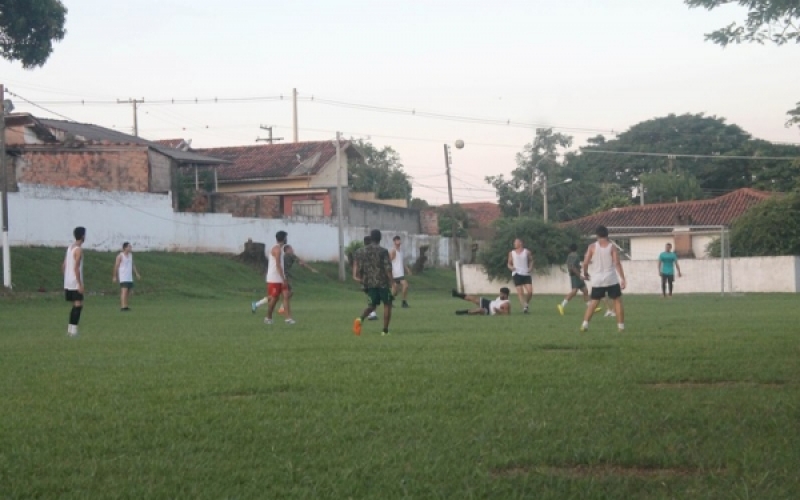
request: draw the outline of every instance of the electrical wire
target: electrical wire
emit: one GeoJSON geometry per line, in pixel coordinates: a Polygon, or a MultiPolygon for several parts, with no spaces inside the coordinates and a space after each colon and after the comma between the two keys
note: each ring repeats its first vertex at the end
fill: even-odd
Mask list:
{"type": "Polygon", "coordinates": [[[29,104],[45,111],[56,116],[63,118],[69,121],[75,122],[76,120],[61,114],[53,111],[22,96],[18,94],[11,91],[5,90],[10,95],[20,99],[28,103],[29,104]]]}
{"type": "Polygon", "coordinates": [[[582,149],[581,153],[629,156],[661,157],[666,158],[716,159],[729,160],[754,160],[765,161],[788,160],[800,160],[800,156],[788,157],[754,156],[717,155],[687,154],[663,153],[636,152],[626,151],[610,151],[586,149],[582,149]]]}

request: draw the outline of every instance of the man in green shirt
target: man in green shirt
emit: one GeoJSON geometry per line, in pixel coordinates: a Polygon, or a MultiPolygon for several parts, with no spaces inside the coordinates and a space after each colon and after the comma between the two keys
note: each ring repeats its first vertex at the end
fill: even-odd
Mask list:
{"type": "Polygon", "coordinates": [[[392,310],[392,304],[391,285],[393,281],[392,266],[388,250],[380,246],[382,236],[380,231],[376,229],[370,232],[372,243],[366,247],[358,260],[358,271],[354,272],[354,277],[360,280],[370,300],[370,304],[354,322],[352,331],[357,335],[361,335],[361,327],[364,319],[382,303],[384,304],[383,330],[381,335],[389,335],[389,326],[392,310]]]}
{"type": "MultiPolygon", "coordinates": [[[[563,317],[564,311],[569,301],[577,295],[578,291],[582,292],[585,304],[588,306],[590,302],[587,286],[581,275],[581,269],[582,259],[577,253],[577,245],[573,242],[569,247],[569,253],[566,260],[566,265],[568,273],[570,277],[571,285],[571,290],[564,298],[561,303],[557,305],[557,309],[563,317]]],[[[595,312],[600,310],[599,306],[595,312]]]]}
{"type": "Polygon", "coordinates": [[[675,277],[675,271],[677,269],[678,277],[682,277],[682,276],[677,256],[672,250],[672,244],[667,243],[665,247],[665,251],[660,254],[658,260],[658,266],[661,282],[662,295],[667,298],[667,290],[669,294],[668,297],[672,297],[673,291],[673,284],[675,277]]]}

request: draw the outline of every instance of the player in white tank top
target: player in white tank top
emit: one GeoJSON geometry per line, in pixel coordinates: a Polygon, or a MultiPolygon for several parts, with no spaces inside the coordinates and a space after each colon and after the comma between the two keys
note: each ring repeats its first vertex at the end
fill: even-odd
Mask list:
{"type": "Polygon", "coordinates": [[[133,287],[133,276],[136,275],[137,279],[142,279],[133,261],[132,248],[130,242],[123,242],[122,250],[116,259],[112,279],[113,283],[119,282],[120,286],[120,310],[124,312],[130,311],[128,304],[133,287]]]}
{"type": "Polygon", "coordinates": [[[392,293],[395,297],[401,290],[402,294],[402,308],[408,308],[409,306],[407,302],[408,282],[404,276],[411,276],[411,271],[404,261],[404,256],[401,247],[401,239],[398,235],[393,238],[393,248],[389,251],[392,268],[393,279],[392,288],[392,293]],[[399,285],[400,290],[397,289],[399,285]]]}
{"type": "Polygon", "coordinates": [[[284,269],[284,257],[285,253],[284,248],[288,241],[288,234],[284,231],[278,231],[276,234],[276,244],[274,244],[267,254],[267,269],[265,278],[266,284],[266,296],[260,300],[251,303],[251,310],[254,314],[257,308],[265,304],[269,305],[264,321],[265,324],[270,325],[274,322],[272,318],[275,307],[281,298],[283,301],[283,307],[286,317],[285,322],[288,324],[296,324],[292,316],[289,291],[286,285],[287,281],[284,269]]]}
{"type": "Polygon", "coordinates": [[[586,311],[580,331],[584,332],[588,330],[590,320],[600,301],[607,296],[613,301],[616,312],[619,332],[624,331],[624,311],[622,301],[622,291],[626,286],[624,273],[616,246],[608,238],[608,228],[599,225],[596,232],[597,242],[589,246],[583,264],[584,280],[592,279],[591,303],[586,311]],[[588,273],[590,264],[593,271],[592,275],[588,273]]]}
{"type": "Polygon", "coordinates": [[[524,247],[523,241],[518,238],[514,240],[514,248],[508,253],[507,267],[511,271],[513,280],[523,312],[527,314],[529,308],[529,304],[532,298],[533,290],[531,273],[533,268],[534,262],[532,253],[524,247]]]}
{"type": "Polygon", "coordinates": [[[65,299],[73,304],[70,314],[67,333],[70,336],[74,337],[78,335],[78,326],[82,310],[84,297],[83,262],[83,257],[82,246],[85,240],[86,229],[83,227],[76,227],[73,232],[75,238],[75,242],[69,246],[66,252],[65,259],[62,265],[62,271],[64,278],[65,299]]]}

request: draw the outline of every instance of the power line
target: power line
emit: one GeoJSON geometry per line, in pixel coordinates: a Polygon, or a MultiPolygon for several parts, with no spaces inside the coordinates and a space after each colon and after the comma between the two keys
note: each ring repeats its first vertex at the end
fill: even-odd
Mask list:
{"type": "Polygon", "coordinates": [[[800,156],[786,157],[756,156],[715,155],[690,154],[656,153],[621,151],[610,151],[583,149],[580,153],[601,154],[631,156],[661,157],[666,158],[716,159],[756,160],[800,160],[800,156]]]}
{"type": "Polygon", "coordinates": [[[60,117],[72,122],[75,122],[76,120],[61,114],[53,111],[41,105],[29,100],[22,96],[13,92],[7,90],[8,94],[9,94],[26,102],[29,104],[45,111],[56,116],[60,117]]]}

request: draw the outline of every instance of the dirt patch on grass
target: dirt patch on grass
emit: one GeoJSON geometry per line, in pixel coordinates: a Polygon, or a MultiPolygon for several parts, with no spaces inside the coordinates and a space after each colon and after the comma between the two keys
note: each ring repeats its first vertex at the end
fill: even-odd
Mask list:
{"type": "Polygon", "coordinates": [[[673,381],[651,382],[641,383],[647,387],[657,389],[681,389],[704,388],[733,387],[754,387],[777,388],[785,386],[785,381],[768,381],[764,382],[746,381],[724,380],[685,380],[683,381],[673,381]]]}
{"type": "Polygon", "coordinates": [[[726,471],[722,469],[709,470],[697,468],[684,467],[627,466],[608,464],[602,464],[590,465],[583,464],[579,465],[548,466],[544,465],[515,465],[491,470],[492,477],[496,479],[510,478],[535,474],[579,479],[586,478],[602,478],[625,477],[650,478],[664,478],[698,476],[709,474],[722,474],[726,471]]]}

